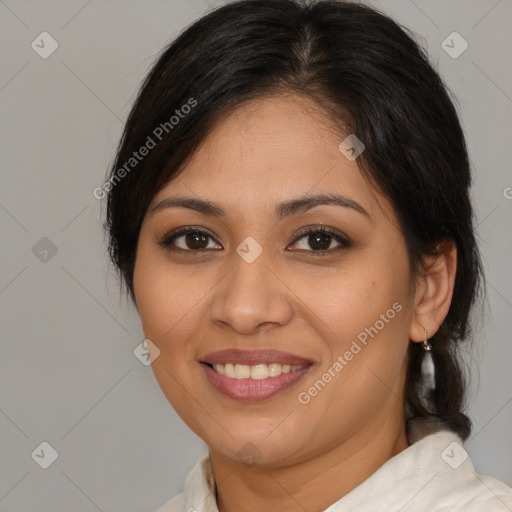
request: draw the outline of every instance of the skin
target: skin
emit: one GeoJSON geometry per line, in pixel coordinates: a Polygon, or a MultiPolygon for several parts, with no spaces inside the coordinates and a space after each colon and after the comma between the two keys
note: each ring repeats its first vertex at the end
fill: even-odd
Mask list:
{"type": "Polygon", "coordinates": [[[241,106],[218,123],[180,174],[157,193],[149,209],[165,198],[183,196],[211,200],[228,212],[224,220],[181,207],[164,209],[146,215],[140,233],[134,276],[134,290],[144,333],[152,343],[153,371],[165,396],[187,425],[208,445],[218,491],[217,505],[221,512],[249,510],[321,511],[355,488],[390,458],[408,447],[403,401],[408,345],[435,333],[449,310],[456,270],[456,246],[451,242],[440,244],[438,257],[425,259],[426,271],[420,278],[410,275],[405,241],[391,203],[368,184],[355,161],[349,161],[337,147],[346,136],[335,129],[321,109],[304,97],[290,95],[254,100],[241,106]],[[208,353],[226,348],[272,348],[302,356],[314,362],[313,369],[291,388],[270,399],[251,403],[234,400],[219,393],[208,381],[198,361],[208,353]],[[307,391],[365,329],[373,325],[396,301],[403,307],[306,406],[298,401],[298,392],[307,391]],[[272,211],[277,203],[310,194],[337,192],[359,203],[369,213],[368,217],[353,209],[334,205],[322,205],[277,221],[272,211]],[[192,253],[195,247],[184,235],[173,242],[182,252],[158,244],[170,231],[189,225],[208,231],[212,237],[206,239],[207,252],[199,256],[192,253]],[[314,234],[296,239],[302,228],[324,226],[347,236],[353,244],[347,248],[331,237],[324,240],[329,256],[319,256],[314,234]],[[249,264],[235,250],[248,235],[258,241],[264,252],[249,264]],[[244,464],[236,453],[249,443],[256,447],[258,460],[254,465],[244,464]]]}

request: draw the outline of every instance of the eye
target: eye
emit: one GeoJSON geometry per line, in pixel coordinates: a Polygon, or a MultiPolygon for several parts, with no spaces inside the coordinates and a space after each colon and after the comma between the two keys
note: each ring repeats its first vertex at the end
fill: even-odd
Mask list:
{"type": "Polygon", "coordinates": [[[315,228],[310,228],[303,232],[295,239],[294,244],[303,239],[305,239],[305,243],[302,243],[303,247],[299,247],[298,250],[303,250],[310,252],[318,253],[318,255],[328,255],[346,248],[351,247],[351,243],[348,238],[340,233],[333,231],[322,226],[315,228]],[[338,242],[339,246],[334,249],[328,250],[333,240],[338,242]],[[309,251],[308,246],[313,249],[309,251]]]}
{"type": "MultiPolygon", "coordinates": [[[[323,226],[314,228],[309,228],[298,235],[294,240],[294,244],[303,239],[309,240],[302,243],[303,247],[299,247],[293,250],[303,251],[316,253],[319,255],[327,255],[352,246],[348,238],[340,233],[328,229],[323,226]],[[328,250],[333,240],[340,245],[336,248],[328,250]],[[314,250],[307,249],[308,246],[314,250]]],[[[211,247],[208,239],[214,240],[212,236],[205,230],[189,226],[167,235],[158,243],[169,250],[195,253],[199,253],[222,249],[220,246],[215,247],[211,247]]]]}
{"type": "Polygon", "coordinates": [[[190,252],[200,252],[213,249],[209,246],[208,239],[214,239],[211,235],[202,229],[191,227],[186,227],[174,233],[165,236],[163,240],[158,243],[160,245],[171,250],[190,252]]]}

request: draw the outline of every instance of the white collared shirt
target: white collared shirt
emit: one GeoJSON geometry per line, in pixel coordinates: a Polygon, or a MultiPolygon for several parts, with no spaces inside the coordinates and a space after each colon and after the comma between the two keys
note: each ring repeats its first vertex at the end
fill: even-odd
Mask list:
{"type": "MultiPolygon", "coordinates": [[[[512,512],[512,489],[504,483],[490,476],[477,474],[459,436],[450,430],[442,430],[427,435],[414,442],[410,446],[387,461],[364,481],[343,497],[321,512],[485,512],[512,512]]],[[[209,458],[207,454],[198,461],[187,476],[182,492],[159,508],[156,512],[219,512],[216,503],[214,478],[209,458]]]]}

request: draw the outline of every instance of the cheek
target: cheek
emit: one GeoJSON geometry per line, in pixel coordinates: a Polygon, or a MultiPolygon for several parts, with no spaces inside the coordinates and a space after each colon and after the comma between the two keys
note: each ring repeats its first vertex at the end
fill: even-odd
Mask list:
{"type": "Polygon", "coordinates": [[[169,271],[168,265],[152,251],[147,246],[147,241],[141,236],[134,272],[134,289],[140,317],[145,336],[159,345],[172,333],[179,320],[190,307],[188,303],[187,288],[182,288],[179,273],[169,271]]]}
{"type": "Polygon", "coordinates": [[[203,292],[196,286],[191,285],[190,278],[178,269],[171,267],[168,261],[144,245],[144,240],[142,236],[134,271],[134,289],[144,336],[158,347],[158,354],[152,362],[152,370],[163,393],[173,407],[189,426],[194,430],[194,422],[190,420],[200,413],[193,408],[195,403],[184,389],[194,389],[194,380],[199,376],[192,372],[200,370],[196,366],[193,353],[193,346],[185,342],[200,322],[198,310],[203,292]]]}
{"type": "Polygon", "coordinates": [[[352,396],[355,402],[350,406],[362,410],[367,407],[356,403],[362,397],[368,397],[368,402],[381,400],[396,386],[403,373],[408,344],[408,327],[411,313],[408,303],[409,277],[405,247],[400,250],[377,251],[371,250],[359,252],[353,260],[329,275],[319,272],[317,276],[294,274],[294,288],[301,297],[302,301],[310,307],[309,321],[324,338],[327,348],[321,369],[336,374],[329,392],[324,395],[325,399],[340,404],[352,396]],[[343,369],[338,371],[332,366],[341,356],[343,369]],[[340,399],[340,392],[344,398],[340,399]]]}
{"type": "Polygon", "coordinates": [[[219,279],[213,269],[204,268],[200,270],[194,265],[181,265],[171,262],[162,251],[156,251],[141,243],[136,262],[134,274],[134,289],[143,331],[146,338],[150,339],[162,352],[156,362],[155,369],[161,365],[174,372],[185,373],[185,367],[179,363],[195,361],[197,346],[188,342],[205,322],[205,311],[216,283],[219,279]]]}
{"type": "Polygon", "coordinates": [[[402,251],[392,251],[388,248],[387,253],[382,250],[368,249],[355,251],[334,268],[323,267],[309,268],[305,265],[282,268],[279,274],[292,291],[298,305],[308,317],[308,321],[331,342],[333,352],[342,349],[343,345],[353,339],[376,323],[379,331],[389,331],[392,324],[396,324],[395,318],[404,316],[403,312],[406,308],[406,303],[409,275],[404,271],[405,257],[402,251]],[[393,306],[397,302],[402,308],[402,313],[398,314],[393,306]]]}
{"type": "Polygon", "coordinates": [[[143,324],[158,330],[167,324],[167,329],[171,328],[173,317],[179,314],[179,306],[183,304],[182,289],[177,287],[180,274],[175,271],[170,271],[170,266],[163,256],[162,251],[153,247],[148,235],[141,232],[134,271],[134,289],[139,311],[143,324]]]}

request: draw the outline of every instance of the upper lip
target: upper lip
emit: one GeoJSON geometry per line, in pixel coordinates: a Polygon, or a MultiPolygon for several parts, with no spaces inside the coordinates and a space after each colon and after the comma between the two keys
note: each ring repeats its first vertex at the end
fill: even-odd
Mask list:
{"type": "Polygon", "coordinates": [[[201,359],[201,362],[212,364],[239,364],[252,365],[260,363],[269,364],[275,363],[279,364],[300,365],[307,365],[313,362],[293,354],[271,349],[243,350],[239,349],[226,349],[214,352],[208,354],[201,359]]]}

